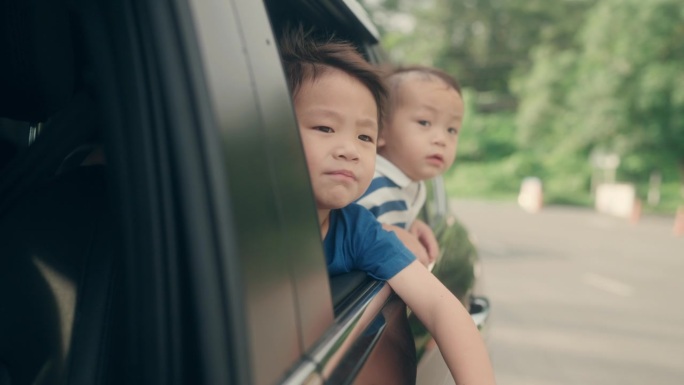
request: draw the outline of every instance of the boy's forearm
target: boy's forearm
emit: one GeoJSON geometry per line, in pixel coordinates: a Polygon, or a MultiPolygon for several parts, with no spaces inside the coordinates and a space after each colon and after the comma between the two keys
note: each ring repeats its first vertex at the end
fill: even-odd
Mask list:
{"type": "Polygon", "coordinates": [[[470,315],[456,297],[436,278],[419,264],[413,263],[389,280],[389,284],[412,310],[434,337],[448,366],[456,384],[480,384],[485,385],[495,384],[494,375],[485,344],[470,315]]]}
{"type": "Polygon", "coordinates": [[[442,355],[450,370],[456,384],[480,384],[484,385],[495,384],[494,374],[487,350],[481,336],[470,315],[456,298],[452,296],[436,309],[435,321],[429,330],[435,339],[442,355]]]}

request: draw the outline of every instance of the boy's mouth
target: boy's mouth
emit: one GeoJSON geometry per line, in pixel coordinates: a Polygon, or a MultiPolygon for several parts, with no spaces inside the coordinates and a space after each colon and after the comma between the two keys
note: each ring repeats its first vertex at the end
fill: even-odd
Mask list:
{"type": "Polygon", "coordinates": [[[356,181],[357,179],[355,175],[352,171],[346,170],[333,170],[335,171],[326,172],[326,174],[331,176],[337,178],[345,180],[351,180],[356,181]]]}
{"type": "Polygon", "coordinates": [[[444,159],[442,155],[438,154],[433,154],[427,157],[427,159],[428,163],[440,166],[444,164],[444,159]]]}

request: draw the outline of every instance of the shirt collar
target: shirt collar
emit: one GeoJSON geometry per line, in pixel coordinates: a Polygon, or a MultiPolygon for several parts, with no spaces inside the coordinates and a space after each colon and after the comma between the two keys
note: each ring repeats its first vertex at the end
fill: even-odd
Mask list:
{"type": "Polygon", "coordinates": [[[387,177],[400,187],[405,188],[415,181],[413,181],[401,171],[401,170],[388,160],[380,155],[377,155],[376,160],[376,171],[382,174],[387,177]]]}

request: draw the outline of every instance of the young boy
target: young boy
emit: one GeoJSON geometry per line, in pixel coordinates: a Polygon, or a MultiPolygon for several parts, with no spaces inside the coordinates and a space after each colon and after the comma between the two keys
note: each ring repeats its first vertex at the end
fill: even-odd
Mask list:
{"type": "Polygon", "coordinates": [[[456,383],[461,384],[494,384],[494,376],[484,343],[470,316],[461,304],[402,244],[393,233],[385,231],[369,211],[353,202],[360,197],[370,184],[374,172],[379,126],[383,119],[384,87],[374,68],[361,57],[352,45],[337,41],[316,42],[300,31],[286,33],[281,43],[281,53],[293,100],[310,175],[330,275],[361,269],[379,280],[385,280],[426,326],[435,339],[456,383]]]}
{"type": "MultiPolygon", "coordinates": [[[[420,258],[421,252],[411,248],[425,265],[434,261],[439,251],[437,242],[431,228],[416,218],[426,199],[426,188],[423,181],[437,176],[448,170],[455,160],[457,143],[464,112],[464,107],[460,87],[456,80],[441,70],[429,67],[416,66],[397,69],[386,78],[389,89],[389,103],[383,130],[379,136],[375,175],[369,188],[357,203],[369,209],[390,230],[394,226],[405,229],[418,238],[427,253],[427,260],[420,258]]],[[[398,230],[401,240],[410,247],[405,236],[398,230]]]]}

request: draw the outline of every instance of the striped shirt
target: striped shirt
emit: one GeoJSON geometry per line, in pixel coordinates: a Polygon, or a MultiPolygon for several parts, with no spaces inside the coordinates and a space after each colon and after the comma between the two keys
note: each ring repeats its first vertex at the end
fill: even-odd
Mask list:
{"type": "Polygon", "coordinates": [[[424,182],[411,180],[397,167],[379,154],[376,160],[376,168],[373,180],[365,193],[356,203],[366,207],[382,223],[390,224],[407,229],[411,226],[425,202],[426,198],[426,188],[424,182]]]}

